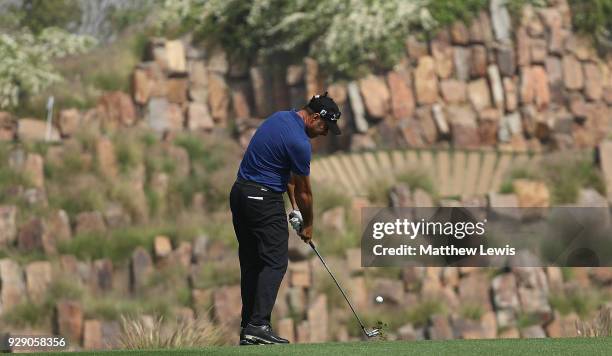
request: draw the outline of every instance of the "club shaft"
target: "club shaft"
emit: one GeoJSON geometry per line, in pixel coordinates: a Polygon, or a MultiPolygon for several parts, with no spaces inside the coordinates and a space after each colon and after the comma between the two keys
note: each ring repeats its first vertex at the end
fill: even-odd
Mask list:
{"type": "Polygon", "coordinates": [[[331,277],[342,294],[359,323],[362,329],[367,336],[367,332],[364,325],[349,300],[347,296],[334,276],[324,260],[316,248],[312,241],[310,241],[309,244],[316,254],[331,277]]]}

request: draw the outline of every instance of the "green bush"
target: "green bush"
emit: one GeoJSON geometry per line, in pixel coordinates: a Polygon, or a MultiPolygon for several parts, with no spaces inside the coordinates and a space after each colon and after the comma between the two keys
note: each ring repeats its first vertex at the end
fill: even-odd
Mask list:
{"type": "Polygon", "coordinates": [[[608,52],[612,51],[612,0],[569,0],[572,16],[572,23],[575,30],[592,38],[602,51],[608,52]]]}
{"type": "Polygon", "coordinates": [[[610,299],[608,298],[610,297],[595,290],[573,290],[563,294],[551,295],[549,299],[550,304],[554,309],[559,311],[562,315],[566,315],[572,312],[574,312],[582,318],[589,317],[596,309],[610,299]]]}
{"type": "Polygon", "coordinates": [[[231,259],[219,262],[212,262],[206,263],[200,266],[200,270],[195,274],[196,278],[193,278],[192,283],[194,288],[203,289],[211,288],[226,285],[234,285],[240,283],[240,268],[237,260],[231,259]]]}
{"type": "Polygon", "coordinates": [[[110,258],[114,264],[125,264],[132,254],[136,247],[142,246],[152,251],[154,237],[158,235],[163,235],[171,237],[175,236],[175,227],[133,226],[128,228],[118,229],[105,234],[92,233],[76,235],[72,240],[60,242],[58,245],[58,252],[66,254],[72,254],[81,259],[87,259],[94,260],[104,258],[110,258]]]}
{"type": "Polygon", "coordinates": [[[460,315],[464,318],[476,321],[480,320],[484,312],[484,311],[481,305],[473,304],[463,304],[461,307],[460,311],[460,315]]]}

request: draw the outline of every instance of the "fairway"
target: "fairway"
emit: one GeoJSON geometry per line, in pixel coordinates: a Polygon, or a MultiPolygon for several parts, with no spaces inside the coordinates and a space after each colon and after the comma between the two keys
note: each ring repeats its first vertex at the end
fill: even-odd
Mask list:
{"type": "MultiPolygon", "coordinates": [[[[329,343],[321,344],[297,344],[282,346],[256,346],[240,347],[236,346],[210,347],[199,349],[128,351],[84,352],[73,353],[69,355],[128,355],[132,356],[141,355],[177,355],[181,356],[209,354],[214,355],[315,355],[378,355],[383,354],[406,355],[559,355],[612,355],[612,338],[606,338],[526,339],[467,340],[431,341],[420,341],[412,342],[398,341],[376,342],[329,343]]],[[[65,353],[45,353],[46,355],[68,355],[65,353]]]]}

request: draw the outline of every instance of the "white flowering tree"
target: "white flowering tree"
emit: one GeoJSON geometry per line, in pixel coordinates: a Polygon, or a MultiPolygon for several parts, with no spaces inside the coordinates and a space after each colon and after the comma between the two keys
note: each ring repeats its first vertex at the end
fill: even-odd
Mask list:
{"type": "Polygon", "coordinates": [[[95,45],[96,41],[92,37],[74,35],[57,28],[46,28],[36,35],[25,29],[0,33],[0,109],[7,109],[16,107],[23,96],[37,94],[52,84],[62,79],[51,63],[52,59],[61,58],[65,56],[85,51],[95,45]]]}
{"type": "Polygon", "coordinates": [[[398,59],[404,48],[404,41],[411,28],[430,25],[427,9],[428,0],[322,0],[316,1],[300,0],[166,0],[159,15],[162,27],[180,24],[187,30],[195,32],[197,37],[217,41],[235,56],[251,59],[259,55],[273,56],[279,54],[308,55],[317,59],[331,75],[352,77],[359,76],[372,67],[389,67],[398,59]]]}

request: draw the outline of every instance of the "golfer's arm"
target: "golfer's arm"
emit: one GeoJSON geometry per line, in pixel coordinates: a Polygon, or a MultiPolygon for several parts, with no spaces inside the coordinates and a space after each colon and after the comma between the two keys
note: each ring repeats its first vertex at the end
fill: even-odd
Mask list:
{"type": "Polygon", "coordinates": [[[295,196],[295,183],[294,179],[295,179],[293,174],[292,173],[288,184],[287,185],[287,194],[291,204],[292,208],[292,210],[296,210],[297,206],[295,196]]]}
{"type": "Polygon", "coordinates": [[[293,175],[293,181],[295,184],[295,191],[294,195],[295,199],[303,218],[304,223],[304,227],[312,226],[313,220],[313,200],[310,181],[309,176],[305,176],[293,175]]]}

